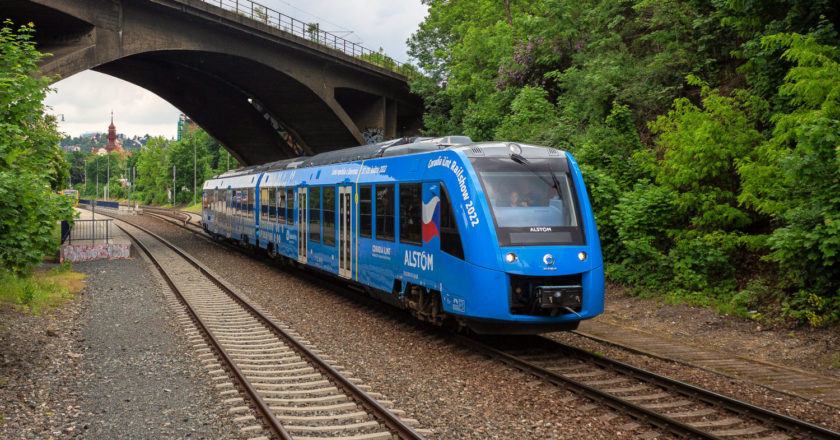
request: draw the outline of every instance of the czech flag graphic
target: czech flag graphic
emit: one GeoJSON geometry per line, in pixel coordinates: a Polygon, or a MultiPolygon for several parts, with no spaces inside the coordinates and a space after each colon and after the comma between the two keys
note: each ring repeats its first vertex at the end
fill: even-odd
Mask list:
{"type": "Polygon", "coordinates": [[[434,196],[427,202],[423,203],[422,212],[422,219],[423,223],[422,228],[422,234],[423,242],[427,243],[435,237],[441,235],[439,234],[440,214],[440,199],[438,196],[434,196]]]}

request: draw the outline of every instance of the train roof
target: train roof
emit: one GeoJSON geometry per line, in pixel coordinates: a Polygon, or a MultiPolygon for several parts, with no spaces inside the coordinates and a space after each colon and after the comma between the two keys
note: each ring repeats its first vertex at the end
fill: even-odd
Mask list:
{"type": "Polygon", "coordinates": [[[364,145],[331,151],[312,156],[305,156],[281,160],[260,165],[255,165],[228,171],[213,178],[226,178],[257,173],[309,167],[384,157],[390,157],[439,150],[453,146],[473,143],[468,136],[446,136],[434,138],[430,137],[398,138],[374,144],[364,145]]]}
{"type": "Polygon", "coordinates": [[[469,158],[487,158],[510,157],[512,152],[528,159],[542,159],[556,157],[567,158],[565,151],[553,148],[513,142],[489,142],[473,143],[468,136],[448,136],[436,138],[401,138],[373,144],[354,147],[323,153],[310,157],[304,156],[231,170],[215,177],[211,180],[223,179],[229,183],[253,183],[253,177],[261,173],[349,162],[375,158],[390,157],[414,154],[448,149],[460,151],[469,158]]]}

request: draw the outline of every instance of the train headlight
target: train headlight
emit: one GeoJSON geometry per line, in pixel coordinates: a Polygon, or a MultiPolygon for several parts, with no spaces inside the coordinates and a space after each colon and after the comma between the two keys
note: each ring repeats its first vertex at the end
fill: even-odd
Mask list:
{"type": "Polygon", "coordinates": [[[516,154],[518,155],[522,153],[522,150],[521,146],[515,143],[508,143],[508,147],[510,151],[512,154],[516,154]]]}
{"type": "Polygon", "coordinates": [[[505,261],[509,263],[511,263],[515,262],[517,258],[516,254],[512,253],[507,253],[505,256],[505,261]]]}
{"type": "Polygon", "coordinates": [[[585,261],[587,257],[587,254],[584,252],[582,251],[578,253],[578,257],[580,261],[585,261]]]}

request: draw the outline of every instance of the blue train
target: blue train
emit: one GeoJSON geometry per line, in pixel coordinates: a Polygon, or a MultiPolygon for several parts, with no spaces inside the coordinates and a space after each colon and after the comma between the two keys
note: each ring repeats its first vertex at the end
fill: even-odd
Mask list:
{"type": "Polygon", "coordinates": [[[571,155],[555,149],[514,143],[473,143],[465,136],[400,139],[231,171],[204,182],[202,224],[208,234],[264,249],[270,256],[347,280],[351,286],[381,300],[409,310],[417,318],[439,325],[451,322],[479,333],[514,334],[576,329],[580,321],[603,312],[604,276],[600,243],[589,199],[578,166],[571,155]]]}

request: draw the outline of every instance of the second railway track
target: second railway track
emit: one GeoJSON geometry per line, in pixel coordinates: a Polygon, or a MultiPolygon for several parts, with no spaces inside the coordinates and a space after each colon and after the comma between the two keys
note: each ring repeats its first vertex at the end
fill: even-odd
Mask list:
{"type": "Polygon", "coordinates": [[[344,376],[286,330],[275,324],[200,263],[154,233],[123,221],[119,225],[149,256],[182,302],[230,376],[249,400],[251,405],[273,437],[287,439],[328,439],[351,438],[355,440],[392,439],[423,439],[422,435],[409,425],[417,422],[413,420],[403,420],[378,401],[352,380],[344,376]]]}
{"type": "Polygon", "coordinates": [[[805,439],[840,439],[840,433],[765,409],[574,347],[542,337],[491,338],[484,340],[458,336],[460,342],[525,372],[566,388],[635,418],[652,424],[678,437],[710,439],[759,439],[764,440],[805,439]]]}

